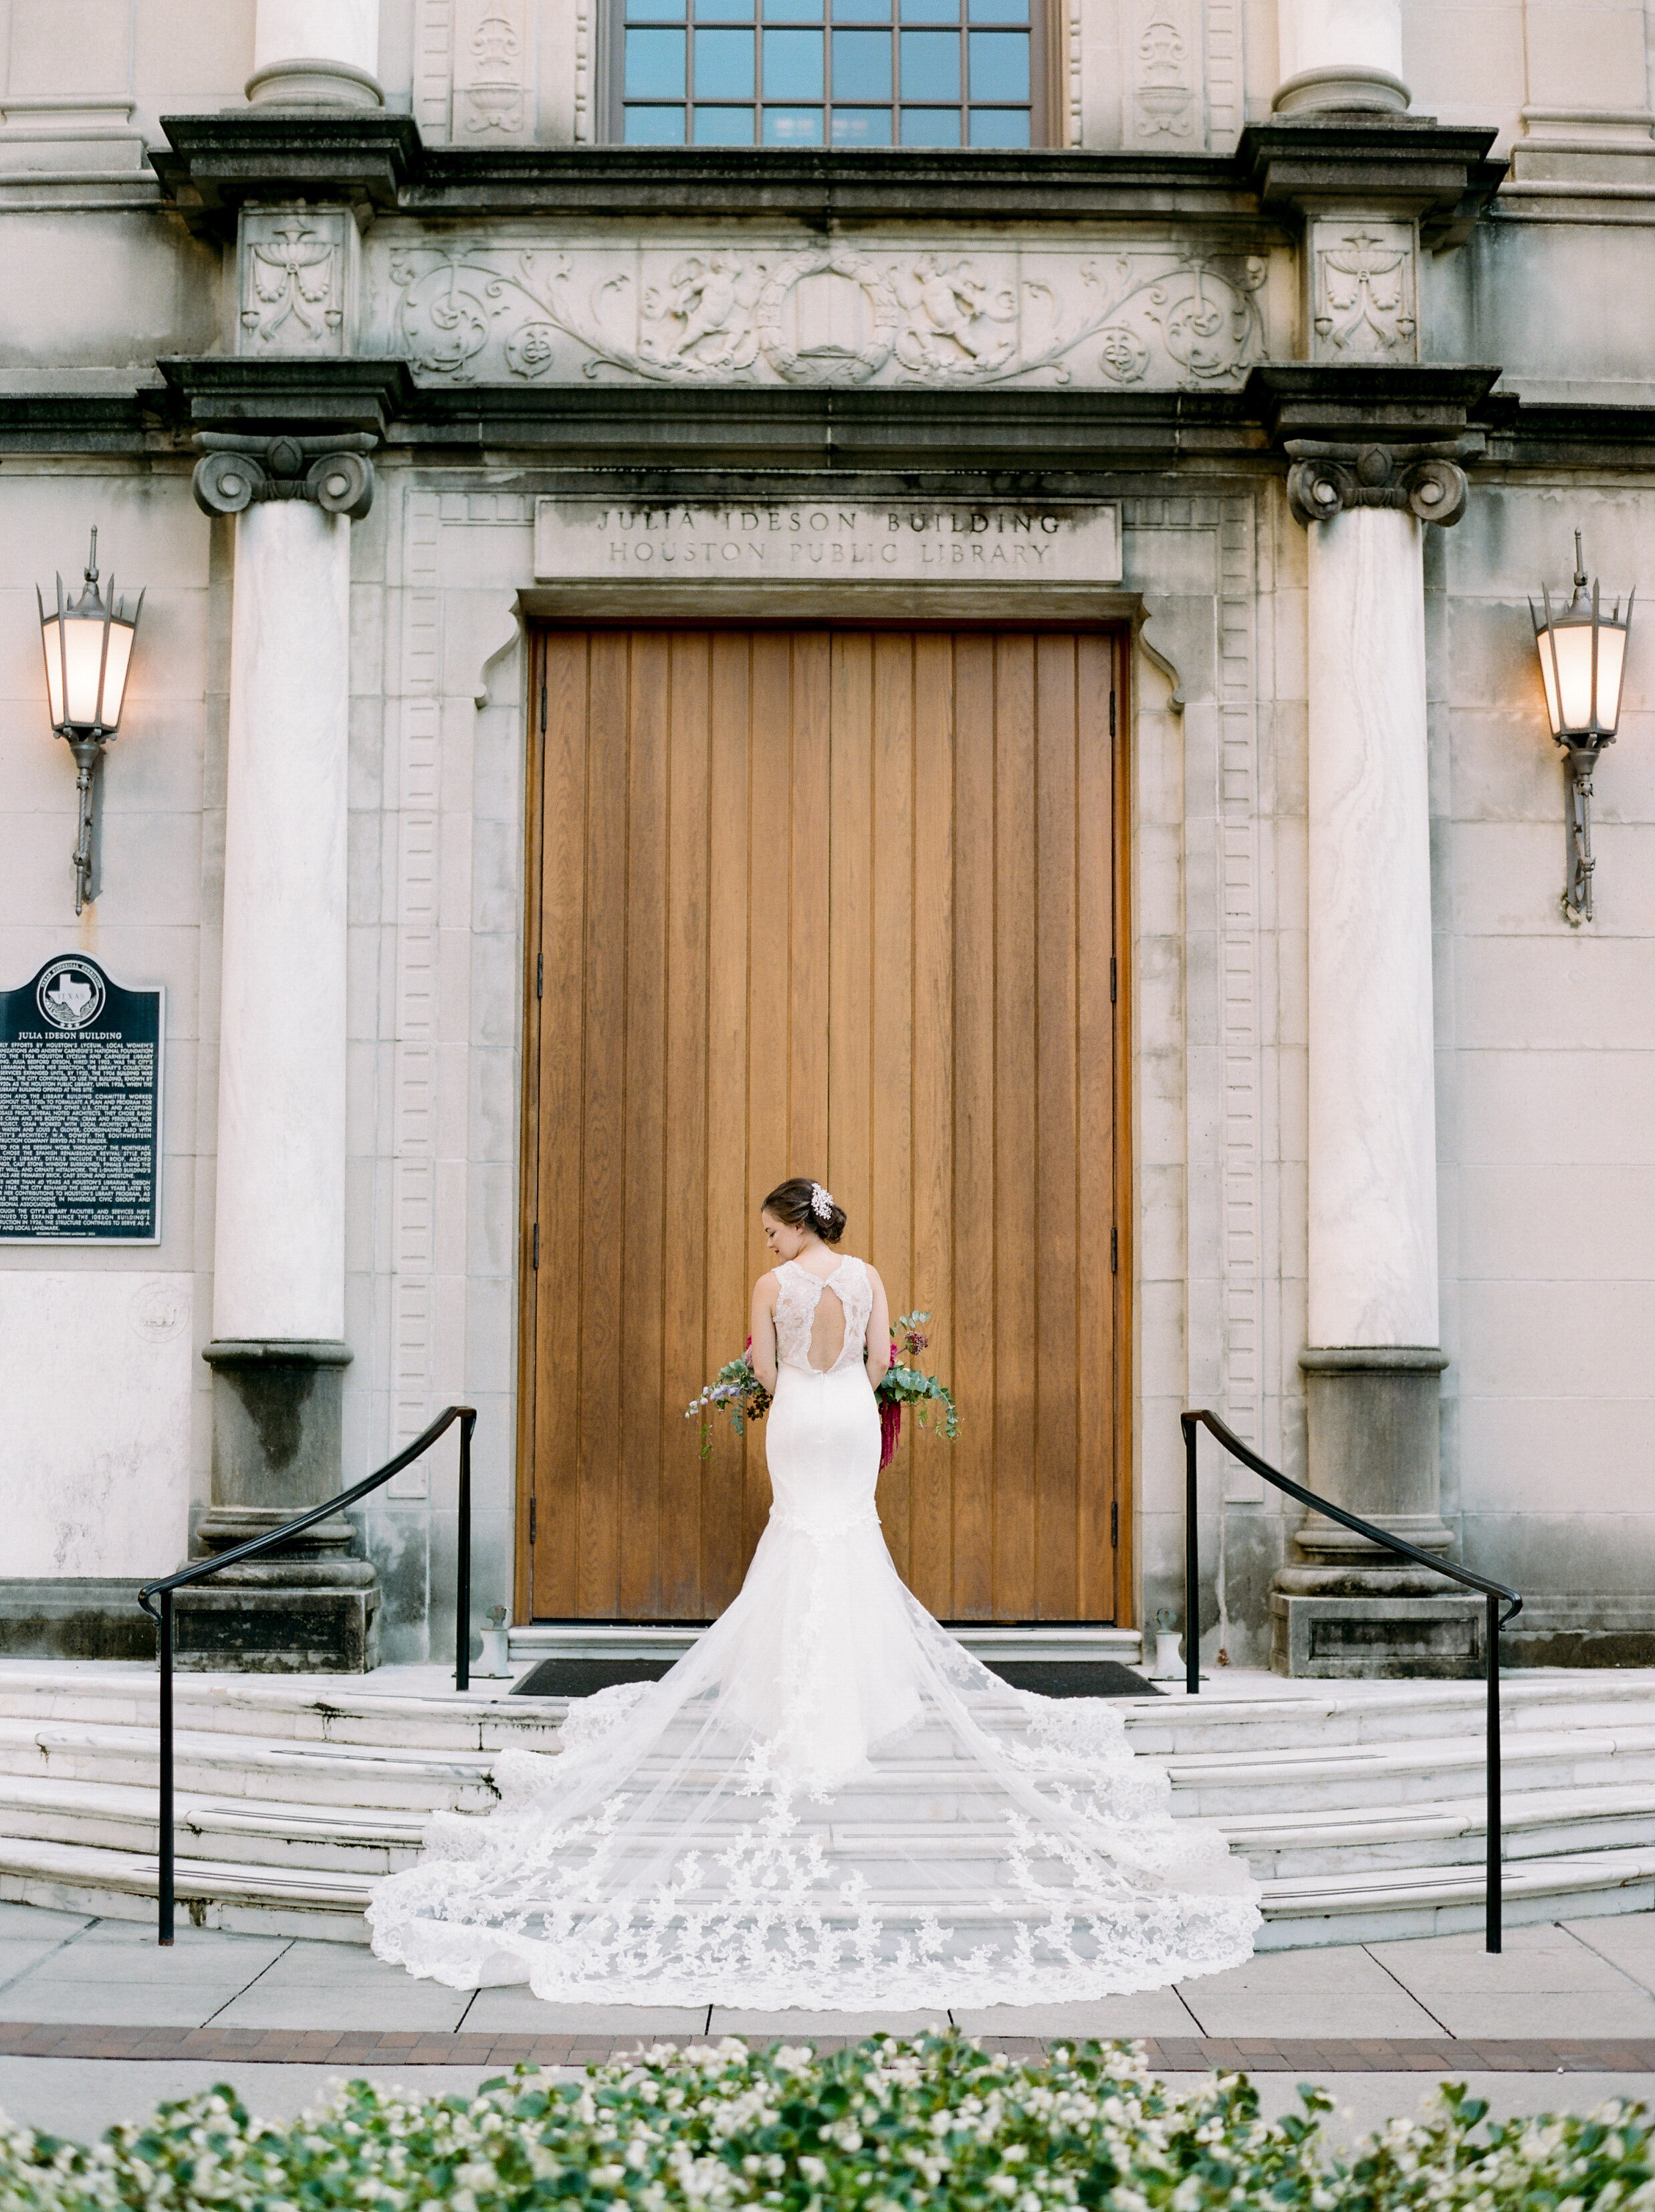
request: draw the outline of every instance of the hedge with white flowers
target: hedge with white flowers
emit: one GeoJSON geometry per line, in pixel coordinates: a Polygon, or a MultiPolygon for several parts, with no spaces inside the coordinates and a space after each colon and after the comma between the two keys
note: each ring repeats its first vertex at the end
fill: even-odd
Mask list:
{"type": "Polygon", "coordinates": [[[1488,2122],[1485,2106],[1450,2087],[1426,2119],[1397,2119],[1354,2153],[1337,2154],[1319,2130],[1325,2094],[1303,2091],[1303,2112],[1266,2123],[1246,2077],[1223,2075],[1188,2097],[1165,2093],[1133,2047],[1081,2045],[1025,2065],[950,2036],[873,2040],[819,2058],[805,2047],[750,2051],[739,2043],[652,2053],[565,2080],[524,2069],[467,2097],[418,2098],[355,2081],[292,2125],[255,2121],[227,2087],[161,2107],[151,2121],[115,2128],[97,2148],[80,2148],[0,2123],[0,2212],[733,2212],[749,2207],[799,2212],[1030,2212],[1075,2206],[1106,2212],[1655,2212],[1651,2129],[1640,2106],[1608,2105],[1591,2116],[1488,2122]]]}

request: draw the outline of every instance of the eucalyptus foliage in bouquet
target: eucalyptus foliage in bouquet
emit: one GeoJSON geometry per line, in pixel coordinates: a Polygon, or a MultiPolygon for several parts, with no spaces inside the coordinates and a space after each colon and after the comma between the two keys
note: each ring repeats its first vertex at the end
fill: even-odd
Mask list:
{"type": "Polygon", "coordinates": [[[930,1342],[921,1326],[931,1319],[930,1311],[916,1310],[899,1317],[894,1325],[889,1366],[876,1391],[882,1421],[881,1471],[892,1461],[900,1441],[903,1407],[914,1406],[918,1425],[929,1427],[934,1407],[944,1407],[941,1432],[951,1442],[957,1435],[959,1415],[949,1388],[914,1364],[930,1342]]]}
{"type": "Polygon", "coordinates": [[[686,1409],[686,1419],[701,1419],[700,1456],[706,1458],[712,1451],[713,1417],[720,1409],[726,1413],[737,1436],[744,1433],[746,1423],[761,1421],[772,1401],[771,1394],[763,1388],[752,1364],[750,1335],[741,1357],[724,1364],[712,1383],[706,1385],[686,1409]]]}

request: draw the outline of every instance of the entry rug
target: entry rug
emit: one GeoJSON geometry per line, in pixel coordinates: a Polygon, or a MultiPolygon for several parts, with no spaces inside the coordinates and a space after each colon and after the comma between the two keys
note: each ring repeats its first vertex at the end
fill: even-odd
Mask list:
{"type": "MultiPolygon", "coordinates": [[[[1142,1675],[1118,1662],[1101,1660],[1008,1660],[987,1662],[991,1671],[1014,1687],[1056,1698],[1161,1696],[1164,1693],[1142,1675]]],[[[585,1658],[549,1658],[537,1663],[514,1686],[511,1694],[527,1697],[567,1698],[585,1697],[615,1685],[660,1680],[673,1662],[666,1659],[585,1658]]]]}

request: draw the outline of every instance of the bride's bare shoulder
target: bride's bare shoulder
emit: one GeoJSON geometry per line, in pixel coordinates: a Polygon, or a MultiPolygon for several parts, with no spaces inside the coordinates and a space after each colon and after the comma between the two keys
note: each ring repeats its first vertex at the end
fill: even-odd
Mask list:
{"type": "Polygon", "coordinates": [[[761,1275],[755,1281],[754,1294],[755,1301],[773,1305],[779,1288],[779,1270],[771,1270],[761,1275]]]}

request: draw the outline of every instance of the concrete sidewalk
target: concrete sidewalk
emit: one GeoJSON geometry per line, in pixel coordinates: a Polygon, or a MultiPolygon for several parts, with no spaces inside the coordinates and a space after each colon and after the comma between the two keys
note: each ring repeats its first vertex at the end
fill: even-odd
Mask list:
{"type": "Polygon", "coordinates": [[[268,2118],[299,2111],[343,2074],[461,2090],[523,2058],[576,2065],[667,2037],[680,2041],[726,2034],[811,2041],[952,2025],[1028,2056],[1058,2036],[1143,2039],[1165,2079],[1191,2082],[1203,2067],[1240,2065],[1257,2075],[1269,2110],[1291,2105],[1298,2079],[1325,2081],[1360,2128],[1415,2106],[1437,2078],[1470,2079],[1500,2111],[1584,2106],[1608,2095],[1655,2091],[1655,1913],[1517,1928],[1494,1958],[1471,1936],[1261,1954],[1241,1967],[1169,1990],[1089,2003],[889,2015],[548,2006],[519,1988],[464,1993],[417,1981],[352,1945],[181,1929],[173,1950],[159,1949],[150,1926],[0,1905],[0,2106],[16,2120],[85,2140],[169,2097],[227,2078],[268,2118]]]}

